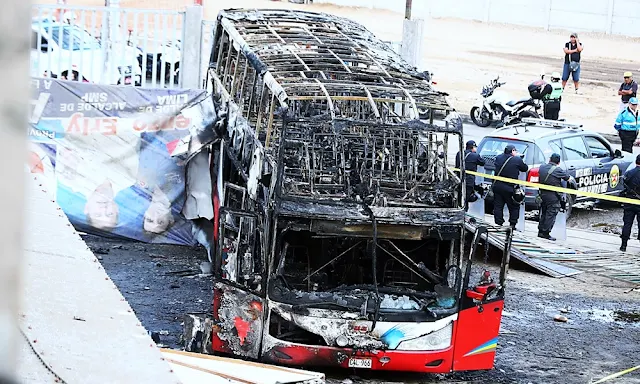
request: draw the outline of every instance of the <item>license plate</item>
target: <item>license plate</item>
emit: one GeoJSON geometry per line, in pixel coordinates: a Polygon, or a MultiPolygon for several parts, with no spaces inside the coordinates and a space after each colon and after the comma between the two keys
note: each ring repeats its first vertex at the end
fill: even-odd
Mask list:
{"type": "Polygon", "coordinates": [[[372,360],[370,359],[358,358],[350,358],[348,362],[348,367],[351,368],[362,368],[371,369],[372,367],[372,360]]]}

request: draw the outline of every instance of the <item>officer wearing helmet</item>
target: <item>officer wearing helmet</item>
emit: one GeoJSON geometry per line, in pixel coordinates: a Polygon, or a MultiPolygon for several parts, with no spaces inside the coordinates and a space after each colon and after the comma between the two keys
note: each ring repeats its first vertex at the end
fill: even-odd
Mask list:
{"type": "Polygon", "coordinates": [[[559,116],[561,100],[563,89],[561,82],[561,75],[557,72],[553,72],[551,75],[551,80],[552,92],[543,98],[544,110],[544,118],[551,120],[558,120],[559,116]]]}
{"type": "MultiPolygon", "coordinates": [[[[466,143],[466,148],[463,155],[462,160],[464,163],[464,167],[466,171],[472,171],[477,172],[478,166],[485,166],[485,161],[477,152],[477,145],[475,141],[471,140],[466,143]]],[[[466,211],[468,208],[468,203],[473,202],[477,200],[477,196],[475,192],[476,185],[475,184],[475,176],[467,173],[465,176],[466,193],[465,206],[466,211]]],[[[456,158],[456,168],[460,169],[460,154],[456,158]]]]}
{"type": "MultiPolygon", "coordinates": [[[[540,215],[538,229],[538,237],[554,241],[557,240],[549,235],[555,223],[557,214],[562,210],[566,209],[566,198],[562,194],[558,192],[540,189],[537,200],[540,206],[540,215]]],[[[566,181],[575,186],[575,181],[564,169],[560,168],[560,155],[554,152],[550,157],[549,163],[540,166],[539,170],[540,184],[558,187],[562,187],[562,180],[566,181]]]]}
{"type": "MultiPolygon", "coordinates": [[[[520,205],[524,196],[522,190],[514,184],[496,180],[493,185],[492,189],[494,196],[494,218],[496,225],[501,226],[505,222],[503,212],[505,204],[509,209],[509,223],[514,229],[518,221],[520,205]]],[[[497,156],[495,160],[495,176],[518,180],[520,172],[524,172],[528,171],[528,167],[518,153],[514,145],[507,145],[503,154],[497,156]]]]}

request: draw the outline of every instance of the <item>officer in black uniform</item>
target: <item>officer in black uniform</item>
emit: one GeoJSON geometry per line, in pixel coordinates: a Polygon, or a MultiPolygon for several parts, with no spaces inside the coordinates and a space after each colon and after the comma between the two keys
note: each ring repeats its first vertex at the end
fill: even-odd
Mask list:
{"type": "MultiPolygon", "coordinates": [[[[624,173],[622,180],[624,188],[623,195],[628,198],[640,200],[640,154],[636,158],[636,167],[624,173]]],[[[624,204],[623,224],[622,235],[621,233],[622,244],[620,248],[621,251],[626,252],[627,244],[630,237],[634,219],[637,219],[640,224],[640,206],[631,204],[624,204]]],[[[640,232],[638,238],[640,241],[640,232]]]]}
{"type": "MultiPolygon", "coordinates": [[[[509,222],[512,227],[516,226],[519,216],[519,205],[514,199],[514,190],[515,184],[495,180],[492,189],[494,196],[494,218],[496,225],[501,226],[504,222],[503,211],[506,203],[509,211],[509,222]]],[[[496,157],[495,162],[495,176],[513,179],[519,179],[519,173],[528,171],[528,167],[517,153],[515,146],[508,144],[505,148],[504,153],[496,157]]]]}
{"type": "MultiPolygon", "coordinates": [[[[478,166],[485,166],[485,161],[477,152],[477,145],[475,141],[471,140],[466,143],[466,148],[462,159],[465,165],[465,170],[477,172],[478,166]]],[[[465,211],[468,210],[468,204],[475,191],[475,176],[470,174],[466,174],[465,177],[466,190],[465,211]]],[[[460,156],[456,156],[456,168],[460,169],[460,156]]]]}
{"type": "MultiPolygon", "coordinates": [[[[540,206],[540,216],[538,228],[538,237],[543,238],[554,241],[557,240],[549,235],[554,226],[557,214],[561,210],[563,198],[562,194],[558,192],[541,189],[539,193],[541,199],[540,206]]],[[[559,167],[560,161],[560,155],[556,153],[552,153],[549,163],[542,165],[539,169],[540,184],[559,187],[562,187],[562,180],[570,182],[573,179],[566,171],[559,167]]]]}

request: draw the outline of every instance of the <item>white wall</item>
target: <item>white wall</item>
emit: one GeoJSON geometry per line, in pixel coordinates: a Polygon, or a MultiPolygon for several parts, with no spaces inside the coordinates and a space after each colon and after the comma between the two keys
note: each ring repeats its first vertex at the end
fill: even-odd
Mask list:
{"type": "MultiPolygon", "coordinates": [[[[548,29],[564,29],[574,31],[582,31],[599,32],[636,37],[640,37],[640,0],[453,0],[413,0],[413,6],[412,17],[417,18],[427,18],[431,17],[444,18],[457,18],[487,22],[493,22],[523,25],[548,29]]],[[[314,0],[314,3],[327,3],[345,6],[354,6],[387,10],[404,13],[405,0],[314,0]]]]}

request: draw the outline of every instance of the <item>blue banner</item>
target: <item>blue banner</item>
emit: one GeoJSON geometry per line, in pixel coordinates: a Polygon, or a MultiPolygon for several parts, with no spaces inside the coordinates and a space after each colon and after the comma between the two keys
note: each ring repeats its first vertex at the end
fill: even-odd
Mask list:
{"type": "Polygon", "coordinates": [[[150,89],[109,86],[44,78],[33,78],[32,83],[33,94],[29,132],[30,144],[28,172],[43,174],[48,191],[78,230],[96,234],[117,236],[146,242],[191,245],[195,244],[191,221],[185,219],[182,213],[185,197],[185,165],[183,159],[171,156],[172,152],[189,133],[191,127],[202,125],[202,121],[196,121],[198,114],[181,112],[204,97],[204,90],[150,89]]]}

